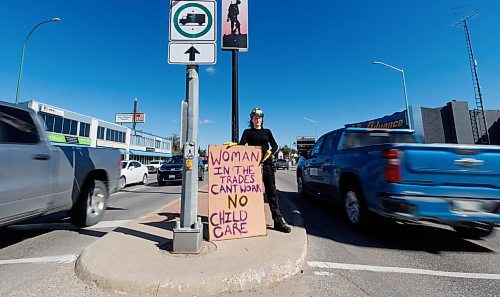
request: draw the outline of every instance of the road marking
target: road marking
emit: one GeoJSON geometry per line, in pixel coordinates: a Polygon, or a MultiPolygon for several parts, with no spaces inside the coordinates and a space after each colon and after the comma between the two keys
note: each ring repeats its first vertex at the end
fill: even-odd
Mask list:
{"type": "Polygon", "coordinates": [[[8,260],[0,260],[0,265],[19,264],[23,264],[44,263],[71,263],[73,262],[77,259],[78,255],[62,255],[60,256],[51,256],[47,257],[31,258],[16,259],[8,260]]]}
{"type": "Polygon", "coordinates": [[[324,271],[317,271],[313,273],[318,276],[331,276],[335,274],[330,272],[324,271]]]}
{"type": "Polygon", "coordinates": [[[133,221],[131,220],[116,220],[112,221],[102,221],[95,225],[88,227],[82,229],[91,229],[110,228],[114,228],[122,226],[129,222],[133,221]]]}
{"type": "Polygon", "coordinates": [[[399,273],[412,274],[427,275],[449,277],[459,278],[478,279],[500,280],[500,274],[474,273],[453,272],[419,269],[399,267],[376,266],[366,265],[349,264],[343,263],[321,262],[307,261],[308,265],[315,268],[332,269],[352,270],[363,271],[381,272],[392,273],[399,273]]]}
{"type": "MultiPolygon", "coordinates": [[[[78,230],[78,227],[70,223],[38,223],[34,224],[28,224],[12,225],[8,227],[9,229],[23,231],[49,230],[78,230]]],[[[84,229],[93,229],[114,228],[119,227],[133,220],[116,220],[114,221],[102,221],[95,225],[89,227],[81,228],[84,229]]]]}

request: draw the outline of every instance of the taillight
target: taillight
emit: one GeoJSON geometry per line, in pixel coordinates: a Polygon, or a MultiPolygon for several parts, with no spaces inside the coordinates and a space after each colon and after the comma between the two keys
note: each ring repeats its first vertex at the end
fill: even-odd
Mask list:
{"type": "Polygon", "coordinates": [[[118,162],[119,172],[121,172],[122,166],[122,162],[124,159],[124,155],[121,155],[120,153],[120,157],[118,162]]]}
{"type": "Polygon", "coordinates": [[[382,151],[382,157],[387,160],[387,163],[384,172],[384,177],[386,182],[394,183],[398,183],[401,182],[400,160],[398,150],[394,149],[388,149],[390,150],[386,150],[382,151]]]}

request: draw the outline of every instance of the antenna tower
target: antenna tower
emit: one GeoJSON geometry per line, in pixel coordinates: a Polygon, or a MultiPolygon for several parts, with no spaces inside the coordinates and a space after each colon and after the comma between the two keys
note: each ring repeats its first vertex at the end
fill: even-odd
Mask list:
{"type": "Polygon", "coordinates": [[[490,140],[488,131],[488,127],[485,116],[484,111],[482,95],[478,75],[477,66],[477,62],[474,56],[473,50],[468,27],[467,22],[469,19],[477,15],[477,13],[473,13],[473,14],[460,20],[456,25],[462,25],[464,28],[468,50],[468,54],[469,62],[471,70],[474,89],[474,93],[476,108],[470,111],[469,111],[474,141],[477,144],[490,144],[490,140]]]}

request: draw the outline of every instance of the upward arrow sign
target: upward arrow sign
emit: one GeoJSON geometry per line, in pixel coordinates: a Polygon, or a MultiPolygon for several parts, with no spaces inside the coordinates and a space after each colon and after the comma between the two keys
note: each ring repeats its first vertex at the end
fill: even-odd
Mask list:
{"type": "Polygon", "coordinates": [[[189,54],[189,61],[195,61],[195,56],[196,54],[200,54],[200,52],[193,46],[191,46],[185,53],[185,54],[189,54]]]}

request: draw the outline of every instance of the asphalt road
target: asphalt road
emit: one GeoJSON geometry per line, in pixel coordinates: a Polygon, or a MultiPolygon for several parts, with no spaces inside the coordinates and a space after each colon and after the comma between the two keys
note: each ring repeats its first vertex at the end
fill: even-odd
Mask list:
{"type": "Polygon", "coordinates": [[[308,253],[302,273],[276,285],[222,296],[379,296],[383,297],[394,296],[500,296],[500,229],[495,234],[482,240],[466,240],[461,238],[450,228],[438,226],[409,225],[377,220],[365,230],[360,231],[354,230],[346,224],[337,206],[312,198],[304,200],[299,199],[296,193],[295,170],[279,171],[277,175],[277,186],[280,191],[280,204],[286,215],[290,216],[288,209],[300,209],[308,236],[308,253]]]}
{"type": "MultiPolygon", "coordinates": [[[[218,296],[444,296],[500,296],[500,231],[484,240],[463,240],[447,227],[403,225],[380,220],[373,223],[366,230],[358,231],[348,227],[336,207],[324,202],[313,199],[299,200],[296,193],[295,170],[287,171],[277,171],[277,180],[281,206],[285,217],[290,218],[292,209],[298,209],[302,214],[308,235],[308,253],[302,273],[276,285],[240,292],[222,294],[218,296]]],[[[74,276],[74,259],[89,245],[120,224],[151,212],[167,204],[180,195],[181,188],[178,184],[159,188],[153,178],[147,186],[137,185],[128,187],[111,197],[108,210],[102,223],[95,227],[78,230],[73,227],[62,214],[6,228],[0,229],[0,296],[86,296],[113,297],[124,296],[123,293],[103,290],[83,283],[74,276]]]]}
{"type": "MultiPolygon", "coordinates": [[[[122,293],[104,291],[84,284],[77,279],[74,274],[74,260],[85,248],[113,229],[128,221],[148,214],[166,205],[180,196],[181,192],[181,184],[176,184],[159,187],[156,181],[156,176],[152,175],[146,185],[136,185],[128,186],[121,191],[112,195],[109,201],[107,211],[103,220],[97,225],[84,229],[78,229],[69,223],[65,213],[60,213],[0,229],[0,296],[123,296],[122,293]]],[[[207,184],[206,178],[200,185],[207,184]]]]}

